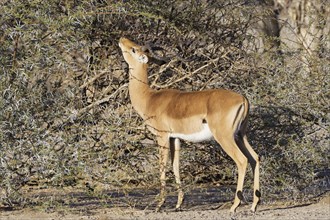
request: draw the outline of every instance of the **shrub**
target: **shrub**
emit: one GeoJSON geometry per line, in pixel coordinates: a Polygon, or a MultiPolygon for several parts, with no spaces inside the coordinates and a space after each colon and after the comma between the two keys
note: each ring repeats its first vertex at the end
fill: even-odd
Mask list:
{"type": "MultiPolygon", "coordinates": [[[[126,67],[117,45],[120,36],[125,35],[141,43],[147,42],[165,48],[161,55],[170,56],[172,61],[163,66],[150,65],[150,82],[153,88],[158,89],[170,87],[188,90],[199,90],[209,88],[225,88],[234,90],[247,96],[252,104],[249,136],[252,144],[262,159],[261,183],[264,194],[273,195],[279,192],[291,192],[300,191],[319,181],[317,173],[328,169],[329,159],[328,99],[328,48],[324,48],[323,55],[307,57],[308,65],[300,58],[304,51],[283,50],[282,54],[272,50],[261,53],[248,51],[246,42],[253,44],[257,37],[248,32],[260,17],[255,8],[240,1],[208,1],[201,4],[197,1],[167,1],[163,2],[145,1],[143,5],[138,1],[111,2],[86,0],[78,1],[8,1],[1,2],[0,13],[0,54],[1,69],[0,82],[0,174],[1,202],[7,206],[28,202],[21,189],[27,185],[37,185],[41,187],[59,187],[70,186],[89,189],[100,185],[102,189],[135,186],[154,188],[158,185],[157,150],[153,138],[144,127],[143,122],[132,109],[128,97],[126,67]]],[[[182,178],[188,187],[204,184],[234,184],[236,169],[234,163],[215,143],[194,145],[184,144],[182,155],[182,178]]],[[[321,180],[329,182],[328,176],[322,176],[321,180]]]]}

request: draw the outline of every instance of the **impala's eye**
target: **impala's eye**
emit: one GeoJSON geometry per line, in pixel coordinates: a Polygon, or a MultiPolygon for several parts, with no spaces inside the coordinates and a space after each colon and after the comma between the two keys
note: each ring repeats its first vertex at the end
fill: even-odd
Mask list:
{"type": "Polygon", "coordinates": [[[132,52],[135,53],[135,48],[132,48],[132,52]]]}

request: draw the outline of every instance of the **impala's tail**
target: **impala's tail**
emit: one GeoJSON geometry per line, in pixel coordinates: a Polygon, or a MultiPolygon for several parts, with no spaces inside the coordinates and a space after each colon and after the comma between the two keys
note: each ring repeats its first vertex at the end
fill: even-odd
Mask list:
{"type": "Polygon", "coordinates": [[[244,134],[246,129],[247,124],[247,120],[249,112],[249,104],[248,100],[244,97],[243,98],[241,105],[238,107],[235,119],[234,120],[233,128],[235,131],[235,135],[240,134],[244,134]]]}

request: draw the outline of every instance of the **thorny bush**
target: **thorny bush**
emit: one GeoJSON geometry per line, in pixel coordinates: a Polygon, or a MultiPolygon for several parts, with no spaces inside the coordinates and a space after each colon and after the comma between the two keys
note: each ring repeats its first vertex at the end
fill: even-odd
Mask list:
{"type": "MultiPolygon", "coordinates": [[[[301,58],[305,51],[287,47],[261,52],[250,48],[259,36],[252,34],[250,30],[270,9],[253,1],[248,4],[244,1],[142,1],[114,1],[92,0],[68,1],[52,0],[48,1],[34,0],[22,1],[9,0],[0,2],[0,60],[1,66],[0,85],[0,201],[7,206],[29,202],[21,190],[26,186],[51,187],[73,186],[79,188],[99,187],[104,190],[131,186],[154,188],[158,186],[158,152],[153,137],[145,128],[142,121],[132,109],[128,96],[127,67],[117,46],[119,37],[126,36],[142,44],[147,43],[164,48],[158,55],[171,57],[171,61],[161,66],[151,64],[149,72],[150,85],[155,89],[172,88],[187,90],[199,90],[211,88],[222,88],[231,89],[247,96],[251,103],[250,128],[248,134],[253,146],[261,157],[261,183],[263,194],[269,197],[278,193],[302,192],[312,186],[324,186],[329,190],[329,112],[329,43],[318,51],[318,55],[301,58]]],[[[183,144],[181,169],[184,185],[190,188],[205,184],[229,185],[235,183],[236,166],[214,142],[199,144],[183,144]]],[[[251,173],[246,179],[251,185],[251,173]]]]}

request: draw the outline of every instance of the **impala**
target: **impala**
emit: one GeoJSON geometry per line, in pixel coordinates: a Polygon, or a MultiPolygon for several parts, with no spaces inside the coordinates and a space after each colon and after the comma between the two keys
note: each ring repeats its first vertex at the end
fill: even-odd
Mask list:
{"type": "Polygon", "coordinates": [[[129,92],[131,101],[134,108],[143,119],[149,129],[156,137],[159,147],[160,177],[161,187],[159,197],[159,201],[156,210],[158,212],[165,201],[165,170],[169,152],[171,152],[172,164],[178,190],[178,197],[176,209],[180,209],[184,196],[180,181],[179,166],[180,139],[193,142],[199,142],[214,139],[218,142],[225,152],[233,159],[237,166],[238,174],[237,187],[234,202],[230,210],[234,213],[243,198],[242,192],[245,174],[248,162],[251,164],[254,175],[254,191],[253,202],[251,210],[255,212],[261,195],[259,188],[259,158],[248,142],[246,134],[247,122],[249,107],[248,100],[243,96],[232,91],[219,89],[189,92],[171,89],[155,90],[151,89],[148,83],[147,71],[149,58],[144,46],[140,46],[126,38],[120,38],[119,44],[125,60],[129,66],[129,92]]]}

